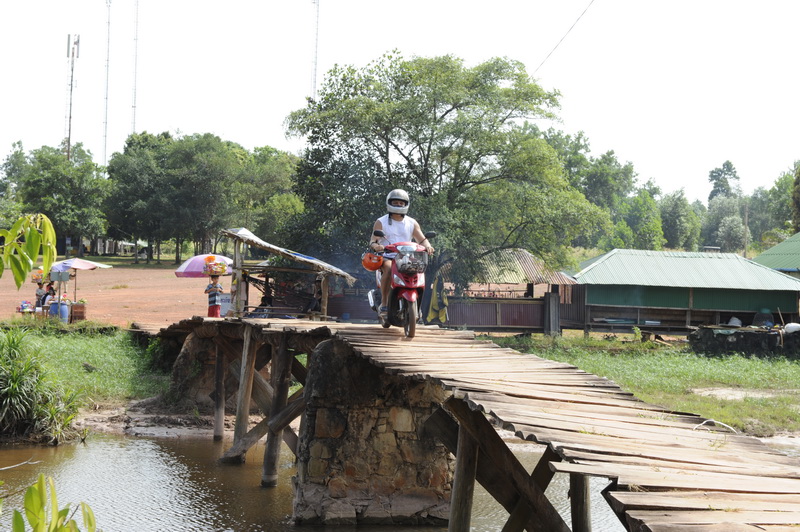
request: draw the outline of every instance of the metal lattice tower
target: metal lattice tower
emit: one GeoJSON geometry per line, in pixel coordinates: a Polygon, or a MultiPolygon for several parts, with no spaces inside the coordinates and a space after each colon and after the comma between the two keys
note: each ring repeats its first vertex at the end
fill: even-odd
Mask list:
{"type": "Polygon", "coordinates": [[[75,60],[79,58],[80,38],[79,34],[72,35],[68,34],[67,47],[67,57],[70,58],[70,72],[69,95],[68,105],[67,128],[67,151],[66,155],[68,160],[71,160],[71,136],[73,97],[75,60]]]}

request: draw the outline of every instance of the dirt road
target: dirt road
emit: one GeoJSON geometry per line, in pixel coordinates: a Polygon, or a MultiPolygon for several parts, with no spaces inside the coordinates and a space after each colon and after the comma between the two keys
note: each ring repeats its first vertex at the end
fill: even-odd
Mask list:
{"type": "MultiPolygon", "coordinates": [[[[116,266],[110,269],[99,269],[88,271],[78,271],[76,280],[70,281],[66,291],[68,298],[87,299],[87,319],[125,327],[134,322],[166,325],[194,316],[205,316],[207,312],[207,297],[203,292],[208,280],[204,278],[177,278],[174,274],[174,267],[154,268],[130,268],[116,266]]],[[[0,317],[5,318],[16,316],[16,308],[23,300],[34,301],[36,285],[27,280],[18,291],[10,272],[6,271],[0,280],[0,317]]],[[[226,291],[230,288],[230,277],[223,277],[221,281],[226,291]]]]}

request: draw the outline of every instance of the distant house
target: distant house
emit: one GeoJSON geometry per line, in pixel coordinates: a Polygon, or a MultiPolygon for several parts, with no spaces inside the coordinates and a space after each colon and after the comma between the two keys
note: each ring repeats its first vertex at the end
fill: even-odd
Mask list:
{"type": "MultiPolygon", "coordinates": [[[[463,295],[467,297],[500,298],[541,297],[553,287],[575,284],[575,280],[570,276],[547,267],[543,261],[524,249],[503,249],[485,256],[478,261],[479,279],[469,285],[463,295]]],[[[447,290],[453,292],[454,286],[451,281],[449,264],[440,269],[447,290]]]]}
{"type": "MultiPolygon", "coordinates": [[[[505,249],[485,256],[478,262],[479,279],[469,285],[459,297],[449,296],[447,325],[487,331],[521,331],[525,332],[542,331],[549,313],[545,308],[544,295],[548,292],[557,292],[559,288],[576,284],[575,280],[569,276],[547,267],[543,261],[524,249],[505,249]]],[[[453,288],[449,269],[446,265],[440,271],[445,288],[452,294],[453,288]]]]}
{"type": "Polygon", "coordinates": [[[800,278],[800,232],[767,250],[753,259],[754,262],[781,272],[796,278],[800,278]]]}
{"type": "MultiPolygon", "coordinates": [[[[750,325],[758,313],[772,314],[777,322],[781,316],[787,322],[797,320],[800,280],[796,279],[735,254],[722,253],[674,252],[616,249],[582,264],[582,269],[575,277],[581,290],[572,292],[582,298],[583,310],[580,315],[585,331],[598,330],[629,330],[635,327],[656,331],[688,332],[691,328],[700,325],[727,323],[734,317],[745,325],[750,325]]],[[[580,306],[580,301],[572,300],[580,306]]]]}

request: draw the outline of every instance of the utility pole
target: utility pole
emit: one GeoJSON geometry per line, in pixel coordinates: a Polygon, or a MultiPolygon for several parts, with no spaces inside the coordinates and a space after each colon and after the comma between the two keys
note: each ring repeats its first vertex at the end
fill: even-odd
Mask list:
{"type": "Polygon", "coordinates": [[[77,33],[73,36],[68,34],[67,45],[67,57],[71,59],[70,70],[69,101],[68,108],[68,122],[67,145],[67,160],[71,160],[71,132],[72,116],[73,96],[75,60],[79,57],[79,46],[80,38],[77,33]]]}
{"type": "Polygon", "coordinates": [[[108,162],[107,153],[107,142],[108,120],[109,83],[110,55],[110,42],[111,20],[111,0],[106,0],[107,10],[107,46],[106,69],[105,98],[104,130],[103,139],[103,162],[106,167],[108,162]]]}
{"type": "Polygon", "coordinates": [[[137,81],[138,55],[138,39],[139,17],[139,2],[136,0],[135,3],[134,30],[134,60],[133,83],[132,108],[132,120],[131,133],[136,133],[136,127],[137,81]]]}
{"type": "Polygon", "coordinates": [[[320,0],[312,0],[315,11],[315,33],[314,50],[312,70],[312,82],[310,98],[314,101],[316,99],[317,89],[317,80],[318,58],[319,28],[319,10],[320,6],[319,4],[320,0]]]}

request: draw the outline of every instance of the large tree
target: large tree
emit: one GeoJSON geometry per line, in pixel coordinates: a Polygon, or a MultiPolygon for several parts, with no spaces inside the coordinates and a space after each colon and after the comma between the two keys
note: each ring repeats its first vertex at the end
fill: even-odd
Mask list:
{"type": "MultiPolygon", "coordinates": [[[[65,155],[65,143],[59,148],[45,146],[31,151],[27,156],[22,153],[22,146],[17,143],[15,152],[6,161],[5,170],[16,186],[16,192],[23,204],[25,211],[42,213],[51,220],[57,233],[75,239],[79,244],[83,237],[93,238],[105,234],[106,222],[103,206],[109,187],[101,168],[93,162],[91,153],[85,150],[80,142],[72,147],[70,160],[65,155]]],[[[77,246],[81,252],[83,246],[77,246]]]]}
{"type": "Polygon", "coordinates": [[[715,168],[709,172],[708,180],[712,185],[712,190],[709,195],[709,203],[717,196],[739,195],[739,177],[735,168],[729,160],[726,160],[721,167],[715,168]]]}
{"type": "Polygon", "coordinates": [[[720,230],[723,220],[727,220],[725,234],[732,234],[739,225],[743,225],[743,210],[744,201],[739,196],[717,196],[709,202],[708,209],[703,221],[701,236],[703,245],[723,247],[719,240],[720,230]],[[733,218],[738,218],[738,222],[734,223],[733,218]]]}
{"type": "Polygon", "coordinates": [[[406,59],[392,53],[364,68],[337,67],[330,71],[317,99],[288,117],[288,132],[306,136],[309,146],[299,170],[297,190],[306,206],[300,237],[321,250],[332,252],[334,247],[353,256],[366,244],[368,229],[375,217],[386,211],[382,200],[390,188],[407,188],[412,195],[411,214],[422,221],[423,228],[441,231],[436,247],[448,249],[451,257],[459,256],[462,266],[475,263],[469,259],[502,247],[522,246],[547,259],[563,259],[562,249],[573,237],[605,222],[603,215],[569,186],[555,152],[544,140],[527,131],[522,121],[551,116],[557,104],[557,94],[546,92],[528,76],[521,62],[495,58],[471,68],[453,56],[406,59]],[[492,224],[486,224],[486,216],[493,216],[492,224]]]}
{"type": "Polygon", "coordinates": [[[171,235],[168,229],[171,215],[170,194],[166,177],[166,161],[173,139],[168,133],[154,135],[144,132],[130,135],[126,141],[123,152],[114,154],[109,162],[109,177],[112,184],[111,191],[106,203],[109,222],[109,235],[118,238],[132,239],[136,243],[140,238],[152,243],[171,235]]]}
{"type": "Polygon", "coordinates": [[[699,219],[686,198],[683,188],[660,199],[659,204],[663,232],[667,248],[675,249],[695,250],[699,239],[700,227],[699,219]]]}

